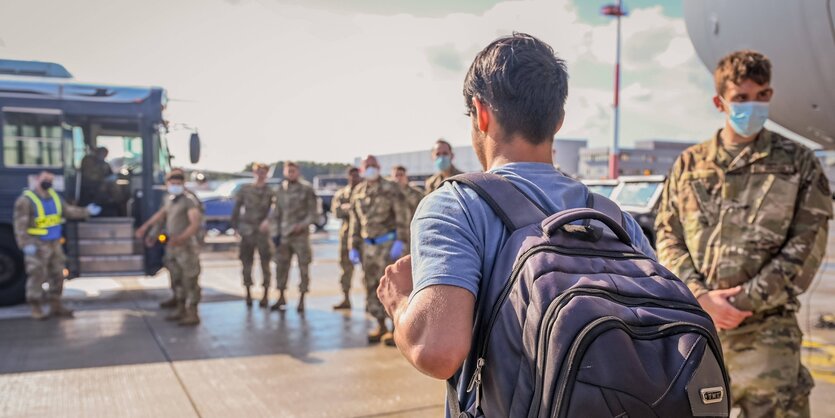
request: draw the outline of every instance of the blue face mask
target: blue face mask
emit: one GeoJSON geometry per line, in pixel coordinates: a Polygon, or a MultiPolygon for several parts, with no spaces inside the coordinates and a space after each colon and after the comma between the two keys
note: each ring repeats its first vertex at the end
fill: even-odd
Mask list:
{"type": "Polygon", "coordinates": [[[437,171],[444,171],[448,170],[451,166],[451,157],[446,155],[435,157],[434,164],[437,171]]]}
{"type": "Polygon", "coordinates": [[[181,185],[168,185],[167,189],[168,193],[172,195],[177,196],[183,193],[185,188],[181,185]]]}
{"type": "Polygon", "coordinates": [[[733,130],[738,134],[744,137],[751,137],[755,135],[763,129],[764,124],[768,118],[769,110],[769,102],[762,102],[752,101],[737,103],[730,103],[722,99],[729,110],[728,115],[728,119],[733,130]]]}

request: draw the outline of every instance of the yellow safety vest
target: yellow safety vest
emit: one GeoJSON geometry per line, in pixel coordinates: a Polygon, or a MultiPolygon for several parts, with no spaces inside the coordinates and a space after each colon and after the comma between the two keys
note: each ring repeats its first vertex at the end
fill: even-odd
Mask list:
{"type": "Polygon", "coordinates": [[[48,234],[48,228],[57,226],[63,223],[62,214],[62,206],[60,197],[51,187],[48,192],[55,203],[56,210],[55,214],[46,215],[43,204],[40,197],[30,190],[26,190],[23,194],[29,198],[34,204],[36,208],[36,216],[34,220],[35,227],[27,229],[27,233],[34,236],[44,236],[48,234]]]}

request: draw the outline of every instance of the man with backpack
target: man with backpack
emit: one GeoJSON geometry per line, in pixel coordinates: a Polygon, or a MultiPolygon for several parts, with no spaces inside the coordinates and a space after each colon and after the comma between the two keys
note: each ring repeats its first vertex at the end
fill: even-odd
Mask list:
{"type": "Polygon", "coordinates": [[[495,40],[477,55],[464,81],[465,104],[472,123],[472,144],[486,173],[456,176],[422,201],[412,223],[412,253],[388,268],[377,293],[395,323],[395,340],[404,357],[423,373],[449,381],[447,391],[448,416],[681,416],[727,412],[724,375],[715,356],[722,356],[710,321],[681,282],[654,261],[654,253],[636,221],[605,198],[591,195],[584,185],[560,173],[552,164],[552,139],[563,123],[568,76],[564,64],[547,44],[527,34],[515,34],[495,40]],[[593,341],[580,337],[601,331],[600,324],[611,325],[613,330],[593,341]],[[643,404],[621,394],[643,391],[643,404]],[[580,343],[570,356],[565,349],[569,344],[580,343]],[[657,364],[661,358],[675,359],[665,366],[657,364]],[[659,367],[644,367],[637,357],[659,367]],[[680,368],[685,379],[672,378],[680,368]],[[651,354],[643,353],[643,346],[652,347],[651,354]],[[691,347],[684,353],[678,352],[681,346],[691,347]],[[672,373],[655,374],[661,368],[672,373]]]}

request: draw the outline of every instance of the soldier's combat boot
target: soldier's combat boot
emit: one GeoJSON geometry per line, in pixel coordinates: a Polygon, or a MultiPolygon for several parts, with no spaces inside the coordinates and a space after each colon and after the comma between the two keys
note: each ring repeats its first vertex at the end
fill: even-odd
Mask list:
{"type": "Polygon", "coordinates": [[[165,317],[166,320],[171,321],[178,321],[182,319],[182,318],[185,314],[185,308],[184,304],[180,303],[178,303],[174,311],[165,317]]]}
{"type": "Polygon", "coordinates": [[[251,290],[250,286],[246,286],[246,294],[245,299],[247,307],[251,307],[253,303],[252,297],[251,294],[251,290]]]}
{"type": "Polygon", "coordinates": [[[351,309],[351,301],[350,303],[349,295],[346,293],[342,302],[333,306],[334,311],[335,310],[347,310],[351,309]]]}
{"type": "Polygon", "coordinates": [[[49,315],[45,313],[42,308],[41,303],[37,302],[30,302],[31,310],[31,314],[32,318],[38,320],[42,320],[47,319],[49,315]]]}
{"type": "Polygon", "coordinates": [[[278,300],[277,301],[270,309],[273,311],[282,311],[286,309],[286,302],[284,294],[284,291],[280,291],[280,295],[278,300]]]}
{"type": "Polygon", "coordinates": [[[177,303],[176,299],[173,295],[172,297],[163,301],[159,303],[160,308],[168,309],[175,308],[177,307],[177,303]]]}
{"type": "Polygon", "coordinates": [[[302,293],[300,297],[299,303],[297,307],[297,312],[301,313],[304,312],[305,308],[305,293],[302,293]]]}
{"type": "Polygon", "coordinates": [[[267,308],[269,304],[269,289],[264,288],[264,294],[262,298],[259,303],[260,308],[267,308]]]}
{"type": "Polygon", "coordinates": [[[60,299],[54,299],[50,301],[50,315],[63,318],[73,318],[74,316],[73,311],[67,308],[61,303],[60,299]]]}
{"type": "Polygon", "coordinates": [[[384,319],[382,320],[378,320],[378,324],[376,329],[368,333],[368,343],[376,343],[380,342],[383,336],[388,332],[386,324],[384,319]]]}
{"type": "Polygon", "coordinates": [[[180,319],[178,323],[179,326],[194,326],[200,324],[200,319],[197,310],[197,306],[190,306],[184,308],[184,315],[180,319]]]}

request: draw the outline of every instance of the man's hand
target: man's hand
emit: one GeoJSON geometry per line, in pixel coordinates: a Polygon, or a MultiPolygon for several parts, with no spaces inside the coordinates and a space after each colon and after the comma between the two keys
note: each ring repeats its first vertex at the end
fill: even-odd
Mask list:
{"type": "Polygon", "coordinates": [[[290,235],[297,235],[305,231],[306,228],[310,228],[307,225],[297,224],[292,227],[292,228],[290,232],[290,235]]]}
{"type": "Polygon", "coordinates": [[[263,233],[265,233],[269,232],[269,222],[268,220],[264,220],[259,226],[259,231],[263,233]]]}
{"type": "Polygon", "coordinates": [[[157,242],[157,239],[153,238],[155,237],[147,236],[149,237],[145,237],[144,242],[146,247],[150,248],[154,246],[157,242]]]}
{"type": "Polygon", "coordinates": [[[91,203],[86,206],[86,210],[90,216],[96,216],[100,214],[102,210],[102,208],[98,205],[94,203],[91,203]]]}
{"type": "Polygon", "coordinates": [[[144,225],[136,229],[135,234],[135,238],[139,240],[143,239],[147,231],[147,227],[144,225]]]}
{"type": "Polygon", "coordinates": [[[347,212],[351,210],[351,204],[349,203],[344,203],[340,205],[341,210],[347,212]]]}
{"type": "Polygon", "coordinates": [[[361,259],[359,250],[352,248],[349,252],[349,259],[354,265],[358,265],[361,263],[361,259]]]}
{"type": "Polygon", "coordinates": [[[397,240],[393,243],[393,244],[390,251],[390,259],[393,260],[397,260],[403,254],[405,245],[403,241],[397,240]]]}
{"type": "Polygon", "coordinates": [[[400,310],[404,308],[413,289],[411,262],[411,256],[407,255],[387,267],[383,276],[377,289],[377,296],[386,310],[396,325],[400,314],[400,310]]]}
{"type": "Polygon", "coordinates": [[[27,256],[32,256],[36,255],[37,251],[37,248],[35,244],[27,244],[22,248],[22,252],[27,256]]]}
{"type": "Polygon", "coordinates": [[[729,330],[737,328],[743,320],[752,315],[752,312],[739,310],[734,307],[728,300],[742,291],[742,287],[738,286],[733,288],[716,290],[711,291],[699,297],[698,301],[702,307],[711,317],[719,330],[729,330]]]}

